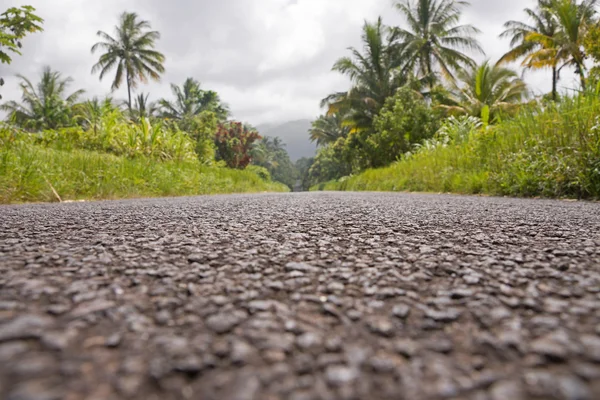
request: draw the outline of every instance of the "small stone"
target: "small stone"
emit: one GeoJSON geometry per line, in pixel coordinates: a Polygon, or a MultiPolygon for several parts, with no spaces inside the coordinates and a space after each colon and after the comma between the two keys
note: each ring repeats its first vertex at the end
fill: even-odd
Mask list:
{"type": "Polygon", "coordinates": [[[406,357],[410,358],[414,356],[419,350],[419,346],[417,342],[413,340],[409,339],[399,339],[394,342],[394,348],[396,352],[406,357]]]}
{"type": "Polygon", "coordinates": [[[346,314],[348,317],[349,318],[354,321],[358,320],[362,317],[362,313],[360,311],[353,309],[349,309],[346,314]]]}
{"type": "Polygon", "coordinates": [[[333,293],[340,292],[344,290],[344,284],[343,284],[340,282],[332,282],[327,285],[327,292],[329,293],[333,293]]]}
{"type": "Polygon", "coordinates": [[[372,332],[379,335],[387,337],[393,336],[394,332],[394,326],[390,320],[386,318],[380,317],[375,317],[367,320],[367,325],[372,332]]]}
{"type": "Polygon", "coordinates": [[[256,350],[250,345],[246,342],[241,340],[236,340],[231,344],[231,348],[230,357],[231,361],[236,364],[244,364],[248,363],[251,358],[256,354],[256,350]]]}
{"type": "Polygon", "coordinates": [[[291,262],[286,264],[285,269],[288,271],[312,272],[317,272],[321,269],[318,268],[305,263],[299,262],[291,262]]]}
{"type": "Polygon", "coordinates": [[[168,323],[171,319],[171,313],[167,310],[160,310],[155,316],[155,321],[160,325],[167,325],[168,323]]]}
{"type": "Polygon", "coordinates": [[[204,364],[203,360],[199,357],[195,355],[191,355],[177,361],[174,366],[176,371],[185,373],[193,375],[198,373],[203,370],[204,364]]]}
{"type": "Polygon", "coordinates": [[[103,299],[99,299],[89,302],[79,304],[76,308],[71,311],[70,316],[72,318],[79,318],[91,314],[98,312],[105,311],[112,308],[116,306],[116,302],[103,299]]]}
{"type": "Polygon", "coordinates": [[[342,348],[342,338],[338,336],[328,337],[325,343],[325,347],[328,351],[335,352],[339,352],[342,348]]]}
{"type": "Polygon", "coordinates": [[[61,315],[69,311],[70,307],[68,305],[60,304],[52,304],[46,308],[46,312],[52,315],[61,315]]]}
{"type": "Polygon", "coordinates": [[[44,334],[41,340],[43,345],[47,348],[53,350],[64,350],[68,346],[69,342],[74,335],[74,332],[68,332],[52,331],[44,334]]]}
{"type": "Polygon", "coordinates": [[[427,348],[432,351],[444,354],[447,354],[453,351],[453,343],[449,339],[443,338],[431,338],[427,343],[427,348]]]}
{"type": "Polygon", "coordinates": [[[331,365],[326,368],[325,375],[327,381],[330,385],[335,386],[341,386],[345,384],[349,383],[353,381],[358,377],[358,373],[355,369],[342,365],[331,365]]]}
{"type": "Polygon", "coordinates": [[[600,337],[588,335],[586,335],[581,338],[581,342],[584,348],[584,356],[588,358],[591,361],[598,363],[600,363],[600,337]]]}
{"type": "Polygon", "coordinates": [[[276,363],[280,363],[285,361],[286,359],[286,354],[283,350],[277,349],[268,349],[262,352],[263,357],[267,362],[275,364],[276,363]]]}
{"type": "Polygon", "coordinates": [[[307,332],[299,336],[296,341],[297,345],[302,349],[306,350],[321,346],[322,342],[322,337],[315,333],[311,332],[307,332]]]}
{"type": "Polygon", "coordinates": [[[25,339],[35,339],[40,338],[44,331],[53,324],[53,320],[47,317],[35,315],[25,315],[19,316],[8,322],[0,326],[0,343],[5,341],[25,339]]]}
{"type": "Polygon", "coordinates": [[[425,311],[425,316],[437,322],[451,322],[456,320],[461,316],[461,311],[457,309],[448,309],[444,311],[440,311],[427,308],[425,311]]]}
{"type": "Polygon", "coordinates": [[[481,279],[477,276],[473,275],[465,275],[463,278],[464,281],[469,285],[475,285],[479,284],[480,280],[481,279]]]}
{"type": "Polygon", "coordinates": [[[256,375],[255,371],[249,368],[245,369],[238,373],[230,387],[222,398],[232,400],[257,400],[259,399],[258,395],[261,387],[261,381],[256,375]]]}
{"type": "Polygon", "coordinates": [[[218,338],[213,342],[212,347],[212,352],[218,357],[222,358],[228,355],[230,350],[228,341],[222,338],[218,338]]]}
{"type": "Polygon", "coordinates": [[[490,394],[492,400],[525,400],[525,395],[521,385],[518,381],[510,380],[512,381],[501,381],[496,383],[491,387],[490,394]]]}
{"type": "Polygon", "coordinates": [[[119,346],[122,340],[122,334],[118,332],[116,332],[107,337],[106,341],[105,342],[105,346],[110,348],[114,348],[119,346]]]}
{"type": "Polygon", "coordinates": [[[206,319],[206,326],[211,330],[219,334],[223,334],[232,331],[235,327],[241,323],[243,319],[240,315],[232,313],[221,313],[212,315],[206,319]]]}
{"type": "Polygon", "coordinates": [[[191,263],[200,263],[205,261],[206,259],[206,258],[203,254],[197,253],[193,253],[188,256],[188,261],[191,263]]]}
{"type": "Polygon", "coordinates": [[[392,314],[397,317],[403,319],[407,318],[410,312],[410,308],[408,305],[404,304],[398,304],[393,307],[392,314]]]}
{"type": "Polygon", "coordinates": [[[531,351],[535,353],[546,357],[550,359],[555,360],[561,361],[566,359],[568,355],[568,351],[564,346],[549,338],[541,338],[536,340],[531,343],[531,351]]]}
{"type": "Polygon", "coordinates": [[[11,341],[9,342],[0,344],[0,361],[5,362],[9,361],[13,358],[28,351],[30,347],[26,341],[11,341]]]}
{"type": "Polygon", "coordinates": [[[450,296],[453,299],[460,299],[470,297],[473,295],[473,290],[465,288],[459,288],[451,291],[450,296]]]}

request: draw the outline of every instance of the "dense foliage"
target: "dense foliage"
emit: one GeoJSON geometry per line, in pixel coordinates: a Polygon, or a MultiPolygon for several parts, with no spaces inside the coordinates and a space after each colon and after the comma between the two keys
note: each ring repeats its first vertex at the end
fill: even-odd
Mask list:
{"type": "Polygon", "coordinates": [[[461,25],[461,15],[468,2],[456,0],[397,0],[394,7],[403,14],[406,26],[386,27],[380,21],[364,24],[363,35],[364,51],[351,49],[352,56],[340,59],[332,69],[351,78],[351,89],[330,95],[321,102],[327,112],[315,121],[309,135],[320,148],[301,180],[317,187],[360,189],[481,191],[521,195],[576,196],[598,196],[600,192],[595,176],[597,169],[597,139],[597,92],[592,91],[600,82],[599,67],[587,69],[591,62],[600,63],[598,0],[537,0],[537,7],[524,9],[527,21],[508,21],[500,37],[511,39],[511,48],[496,64],[489,59],[478,65],[469,55],[483,52],[475,37],[479,31],[475,26],[461,25]],[[507,65],[518,60],[524,69],[548,69],[552,71],[552,92],[547,96],[533,98],[521,75],[507,65]],[[578,75],[581,92],[573,97],[559,97],[558,84],[564,68],[570,68],[578,75]],[[571,130],[561,111],[587,123],[571,130]],[[557,118],[566,123],[552,125],[551,118],[557,118]],[[316,185],[331,180],[339,180],[337,184],[316,185]],[[522,132],[525,124],[529,132],[522,132]],[[380,171],[374,169],[389,166],[380,171]]]}

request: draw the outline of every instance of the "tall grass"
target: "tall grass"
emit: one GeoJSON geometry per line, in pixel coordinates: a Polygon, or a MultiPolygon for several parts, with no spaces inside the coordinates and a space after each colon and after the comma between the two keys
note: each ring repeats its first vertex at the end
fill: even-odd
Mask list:
{"type": "Polygon", "coordinates": [[[244,171],[201,165],[197,159],[157,161],[153,158],[142,156],[131,158],[81,149],[61,150],[20,142],[11,145],[0,145],[0,203],[17,203],[35,201],[57,201],[59,197],[63,200],[132,198],[139,197],[169,196],[272,191],[288,191],[285,185],[264,180],[251,171],[244,171]]]}
{"type": "Polygon", "coordinates": [[[587,198],[600,198],[600,97],[593,95],[580,95],[570,98],[565,98],[559,103],[527,108],[514,117],[491,127],[477,129],[464,140],[446,143],[437,139],[427,143],[415,152],[387,168],[366,171],[362,174],[323,184],[312,189],[337,190],[409,191],[450,192],[469,194],[485,193],[499,195],[587,198]]]}

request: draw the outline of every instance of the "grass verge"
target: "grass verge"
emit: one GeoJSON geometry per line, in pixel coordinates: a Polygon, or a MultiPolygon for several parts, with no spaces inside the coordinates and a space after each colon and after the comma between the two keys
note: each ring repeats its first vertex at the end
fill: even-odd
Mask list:
{"type": "Polygon", "coordinates": [[[104,153],[77,149],[68,151],[22,143],[17,143],[0,148],[0,203],[14,203],[58,201],[58,196],[63,200],[73,200],[112,199],[146,197],[261,192],[269,191],[282,192],[289,190],[285,185],[264,180],[252,172],[205,166],[194,160],[180,161],[161,161],[145,157],[127,158],[104,153]]]}

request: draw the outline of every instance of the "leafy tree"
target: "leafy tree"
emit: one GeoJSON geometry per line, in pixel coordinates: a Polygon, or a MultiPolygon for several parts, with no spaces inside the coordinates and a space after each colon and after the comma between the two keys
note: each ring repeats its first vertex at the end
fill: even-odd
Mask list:
{"type": "Polygon", "coordinates": [[[526,8],[524,11],[532,22],[531,24],[524,23],[519,21],[509,21],[504,24],[505,30],[499,37],[511,39],[511,50],[504,55],[499,61],[499,63],[513,62],[519,59],[523,59],[521,66],[527,69],[534,69],[549,66],[552,70],[552,99],[557,100],[557,84],[560,77],[559,74],[556,43],[555,39],[558,33],[558,26],[557,22],[548,8],[550,3],[549,0],[538,0],[538,6],[536,9],[526,8]],[[531,40],[532,33],[549,39],[544,41],[535,41],[531,40]],[[542,63],[537,62],[542,59],[546,61],[542,63]]]}
{"type": "Polygon", "coordinates": [[[543,3],[543,9],[551,15],[558,27],[558,32],[553,36],[549,36],[541,32],[532,32],[527,36],[527,40],[540,46],[542,50],[531,55],[529,62],[537,68],[550,67],[562,63],[558,71],[567,66],[572,66],[580,78],[581,88],[586,89],[586,68],[585,63],[586,55],[583,47],[587,32],[593,24],[596,13],[597,0],[584,0],[580,3],[576,0],[549,0],[543,3]]]}
{"type": "Polygon", "coordinates": [[[251,152],[254,142],[262,138],[255,129],[245,126],[239,122],[227,122],[219,126],[215,137],[216,153],[217,159],[225,161],[229,168],[242,169],[246,168],[252,162],[251,152]]]}
{"type": "MultiPolygon", "coordinates": [[[[34,14],[35,8],[28,6],[23,6],[20,8],[10,8],[0,15],[0,62],[4,64],[9,64],[13,61],[10,53],[21,55],[20,49],[23,47],[21,41],[29,33],[34,33],[43,30],[41,26],[43,19],[34,14]]],[[[0,86],[4,85],[4,80],[0,76],[0,86]]]]}
{"type": "Polygon", "coordinates": [[[460,50],[467,50],[474,51],[484,54],[483,50],[474,36],[481,32],[476,28],[470,25],[459,25],[462,8],[469,5],[468,1],[441,0],[399,0],[395,2],[395,6],[408,22],[409,30],[395,28],[396,39],[402,44],[404,55],[407,60],[405,71],[414,71],[423,77],[433,77],[439,70],[445,78],[453,80],[456,72],[475,65],[474,60],[460,50]]]}
{"type": "Polygon", "coordinates": [[[297,176],[300,181],[300,185],[302,190],[307,191],[312,186],[310,180],[309,171],[315,160],[314,156],[310,158],[306,157],[302,157],[296,161],[295,166],[297,176]]]}
{"type": "Polygon", "coordinates": [[[328,114],[340,113],[344,115],[348,125],[354,130],[369,129],[372,125],[372,121],[384,104],[386,99],[394,94],[397,89],[406,83],[406,77],[397,73],[398,69],[403,64],[402,52],[398,44],[395,44],[396,39],[391,30],[383,25],[380,17],[376,23],[364,23],[362,38],[365,47],[362,53],[355,48],[351,48],[352,57],[343,57],[335,63],[333,70],[349,77],[352,83],[352,88],[346,92],[334,93],[323,100],[321,106],[328,106],[328,114]]]}
{"type": "Polygon", "coordinates": [[[22,93],[22,103],[10,101],[1,105],[0,109],[9,113],[9,120],[24,128],[34,130],[53,129],[70,125],[72,121],[72,108],[84,91],[79,90],[67,95],[66,92],[73,79],[69,77],[63,78],[59,72],[53,71],[47,65],[43,70],[39,83],[35,85],[23,75],[17,75],[21,80],[20,86],[22,93]]]}
{"type": "Polygon", "coordinates": [[[451,98],[453,105],[442,107],[453,113],[469,115],[480,118],[485,122],[494,121],[499,114],[514,111],[528,95],[528,88],[524,81],[520,79],[516,72],[497,64],[493,66],[487,61],[472,70],[459,73],[460,85],[454,85],[454,90],[451,98]]]}
{"type": "Polygon", "coordinates": [[[385,106],[374,120],[375,134],[368,139],[372,149],[370,167],[380,167],[388,165],[397,160],[404,153],[409,151],[414,145],[432,137],[439,128],[440,115],[432,110],[422,98],[407,88],[403,88],[387,101],[385,106]]]}
{"type": "Polygon", "coordinates": [[[348,159],[348,147],[344,138],[340,138],[334,143],[319,149],[309,169],[307,180],[309,188],[319,183],[341,178],[352,174],[352,165],[348,159]]]}
{"type": "Polygon", "coordinates": [[[343,114],[339,112],[335,112],[329,114],[320,116],[319,118],[312,122],[311,128],[309,132],[310,138],[312,142],[317,142],[317,146],[323,146],[335,142],[338,138],[347,136],[350,131],[350,129],[344,122],[343,114]]]}
{"type": "Polygon", "coordinates": [[[175,98],[174,102],[164,99],[160,100],[161,114],[164,117],[179,120],[187,120],[205,111],[212,111],[221,120],[227,119],[229,112],[226,105],[221,102],[217,93],[213,91],[206,91],[201,89],[200,83],[192,78],[187,78],[182,87],[171,84],[171,90],[175,98]]]}
{"type": "Polygon", "coordinates": [[[297,178],[294,165],[291,161],[283,143],[279,137],[270,138],[266,136],[256,142],[251,152],[252,158],[252,164],[266,168],[273,179],[284,184],[293,189],[297,178]]]}
{"type": "Polygon", "coordinates": [[[154,49],[156,41],[160,38],[160,33],[156,31],[151,31],[151,26],[148,21],[140,20],[137,14],[125,12],[120,16],[119,24],[115,27],[115,38],[100,30],[97,34],[102,40],[94,45],[91,50],[93,54],[99,50],[105,51],[101,55],[98,62],[92,67],[92,73],[100,72],[100,81],[108,73],[116,68],[115,76],[111,88],[112,90],[119,89],[125,78],[128,94],[128,109],[132,108],[131,90],[137,87],[139,82],[147,82],[148,78],[158,81],[160,78],[160,74],[164,72],[164,55],[154,49]]]}

